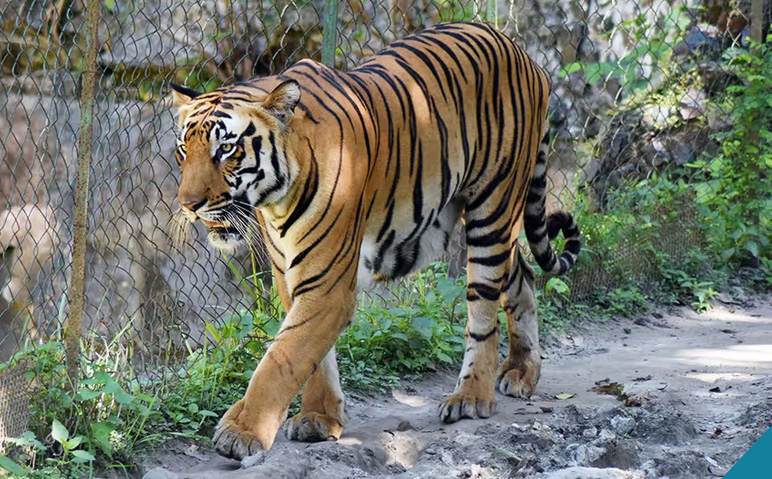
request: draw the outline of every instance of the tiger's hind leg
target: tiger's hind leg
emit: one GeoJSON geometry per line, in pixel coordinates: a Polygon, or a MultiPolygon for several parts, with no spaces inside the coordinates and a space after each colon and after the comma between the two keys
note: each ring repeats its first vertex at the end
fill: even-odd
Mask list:
{"type": "Polygon", "coordinates": [[[506,315],[509,343],[509,355],[498,368],[497,375],[498,388],[503,394],[514,397],[529,398],[533,393],[540,377],[541,361],[538,333],[538,320],[537,316],[534,283],[535,274],[532,267],[526,262],[517,244],[512,260],[512,268],[507,288],[502,296],[502,306],[506,315]]]}
{"type": "Polygon", "coordinates": [[[466,212],[466,223],[468,251],[467,268],[468,281],[467,290],[468,319],[465,336],[466,348],[461,370],[454,392],[440,404],[439,415],[442,421],[451,423],[463,418],[486,418],[494,412],[495,402],[496,369],[498,360],[499,328],[498,310],[502,288],[509,275],[510,255],[508,217],[495,213],[495,208],[478,208],[466,212]]]}
{"type": "Polygon", "coordinates": [[[344,396],[340,384],[334,346],[308,380],[302,393],[301,412],[288,420],[285,426],[287,435],[292,440],[314,442],[339,439],[344,425],[346,421],[344,409],[344,396]]]}

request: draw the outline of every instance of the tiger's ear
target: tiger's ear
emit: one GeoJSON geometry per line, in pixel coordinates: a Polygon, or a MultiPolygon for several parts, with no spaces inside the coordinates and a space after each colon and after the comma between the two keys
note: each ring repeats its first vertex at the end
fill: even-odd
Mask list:
{"type": "Polygon", "coordinates": [[[200,95],[201,93],[193,89],[180,85],[173,83],[170,84],[172,90],[173,106],[178,107],[182,106],[186,104],[196,97],[200,95]]]}
{"type": "Polygon", "coordinates": [[[288,80],[276,87],[263,102],[261,106],[280,121],[285,127],[294,114],[294,110],[300,100],[301,92],[299,84],[293,80],[288,80]]]}

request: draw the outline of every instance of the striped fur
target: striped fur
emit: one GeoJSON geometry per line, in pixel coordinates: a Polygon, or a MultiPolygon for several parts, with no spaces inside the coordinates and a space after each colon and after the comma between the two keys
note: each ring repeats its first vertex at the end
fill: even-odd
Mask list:
{"type": "Polygon", "coordinates": [[[239,458],[270,447],[292,400],[304,384],[301,412],[286,423],[289,438],[308,441],[339,437],[345,418],[333,344],[354,315],[357,289],[371,282],[400,278],[436,258],[447,247],[454,229],[463,216],[468,244],[468,302],[467,347],[456,390],[440,405],[440,418],[449,423],[464,417],[486,417],[493,413],[495,385],[505,394],[526,397],[533,392],[541,369],[532,271],[516,244],[521,220],[539,266],[551,274],[565,273],[575,261],[580,246],[578,229],[568,212],[545,214],[546,159],[540,140],[545,136],[549,83],[545,73],[507,37],[483,24],[455,23],[436,26],[398,42],[346,74],[305,59],[280,75],[241,83],[204,94],[174,85],[175,102],[179,107],[179,145],[176,153],[182,172],[179,196],[182,217],[190,221],[202,220],[210,229],[210,239],[216,247],[233,251],[261,236],[267,246],[278,291],[288,313],[280,330],[254,374],[244,397],[223,416],[213,440],[221,454],[239,458]],[[503,364],[497,365],[499,306],[506,312],[511,354],[503,364]],[[566,249],[558,259],[548,243],[561,229],[566,237],[566,249]]]}

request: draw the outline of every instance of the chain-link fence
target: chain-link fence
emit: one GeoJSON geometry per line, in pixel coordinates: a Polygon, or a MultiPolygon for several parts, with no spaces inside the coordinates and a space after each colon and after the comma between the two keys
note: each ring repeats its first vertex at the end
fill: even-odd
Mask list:
{"type": "MultiPolygon", "coordinates": [[[[5,361],[21,349],[62,337],[72,310],[73,278],[83,277],[83,332],[102,338],[120,338],[135,346],[132,353],[147,375],[155,367],[183,355],[204,336],[204,322],[214,322],[252,307],[255,300],[239,283],[256,269],[251,257],[224,259],[205,245],[205,231],[198,224],[182,253],[173,248],[169,235],[179,176],[174,157],[174,120],[165,99],[170,81],[208,90],[243,79],[277,73],[302,58],[313,58],[346,70],[403,36],[437,22],[463,20],[489,21],[517,41],[552,77],[551,117],[554,153],[550,160],[554,205],[571,205],[576,188],[590,188],[601,206],[607,191],[631,175],[641,177],[670,164],[685,164],[706,148],[716,148],[707,130],[722,118],[688,121],[705,115],[705,98],[723,90],[730,81],[717,60],[729,45],[743,45],[749,33],[760,39],[770,22],[768,0],[649,0],[645,1],[463,0],[307,0],[287,1],[243,0],[3,0],[0,39],[0,209],[0,336],[0,360],[5,361]],[[704,86],[670,102],[674,111],[653,105],[634,115],[614,115],[615,110],[641,92],[670,80],[662,60],[699,72],[704,86]],[[661,128],[673,114],[682,118],[678,128],[661,128]],[[91,21],[87,7],[96,4],[98,22],[91,21]],[[586,149],[586,139],[596,139],[596,152],[586,149]],[[84,207],[86,222],[78,224],[78,207],[84,207]],[[72,267],[83,254],[82,271],[72,267]]],[[[18,435],[19,421],[10,421],[20,389],[17,366],[0,373],[0,434],[18,435]]],[[[585,291],[603,281],[588,268],[584,277],[585,291]]],[[[629,255],[610,259],[644,271],[629,255]]]]}

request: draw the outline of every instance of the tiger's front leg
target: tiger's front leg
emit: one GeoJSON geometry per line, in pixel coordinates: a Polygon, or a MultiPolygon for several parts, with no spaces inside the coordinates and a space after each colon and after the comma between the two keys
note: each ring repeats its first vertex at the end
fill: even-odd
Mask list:
{"type": "Polygon", "coordinates": [[[308,442],[315,442],[339,439],[346,421],[345,412],[345,399],[340,384],[334,346],[311,376],[305,386],[303,392],[300,413],[288,420],[286,426],[287,436],[292,440],[308,442]]]}
{"type": "Polygon", "coordinates": [[[218,452],[224,456],[240,459],[271,448],[278,431],[286,416],[289,405],[302,386],[317,368],[324,367],[323,361],[330,351],[340,332],[347,323],[355,308],[355,295],[353,291],[334,291],[324,295],[307,293],[296,299],[277,336],[254,372],[244,397],[230,408],[221,419],[215,431],[213,442],[218,452]]]}

